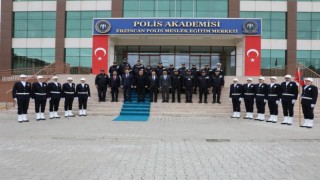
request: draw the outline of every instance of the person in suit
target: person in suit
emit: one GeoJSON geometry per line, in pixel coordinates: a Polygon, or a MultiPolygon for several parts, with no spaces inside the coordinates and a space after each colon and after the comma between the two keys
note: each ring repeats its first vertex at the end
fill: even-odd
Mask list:
{"type": "Polygon", "coordinates": [[[186,103],[193,103],[192,98],[192,93],[194,92],[192,92],[195,85],[195,77],[191,75],[191,70],[189,69],[186,70],[186,74],[187,75],[183,76],[183,85],[182,85],[185,91],[186,99],[186,103]]]}
{"type": "Polygon", "coordinates": [[[210,79],[208,75],[207,75],[205,71],[202,71],[201,74],[201,76],[199,76],[198,75],[197,80],[199,82],[195,83],[199,85],[199,103],[202,103],[202,100],[204,96],[204,103],[207,103],[207,97],[210,86],[210,79]]]}
{"type": "Polygon", "coordinates": [[[259,82],[260,83],[256,84],[255,93],[256,103],[257,111],[258,115],[257,116],[254,120],[264,121],[265,119],[265,106],[267,102],[268,92],[268,86],[265,82],[264,84],[265,78],[263,77],[259,77],[259,82]]]}
{"type": "Polygon", "coordinates": [[[119,88],[121,84],[120,83],[120,79],[117,73],[117,71],[114,71],[112,75],[111,77],[110,75],[110,82],[111,94],[112,98],[111,102],[118,102],[118,100],[119,88]]]}
{"type": "Polygon", "coordinates": [[[74,117],[74,113],[73,115],[72,110],[73,103],[75,96],[75,92],[76,88],[74,83],[72,83],[73,80],[70,76],[67,80],[67,82],[63,84],[62,89],[62,97],[65,98],[64,107],[65,113],[65,117],[74,117]]]}
{"type": "Polygon", "coordinates": [[[252,84],[253,79],[252,78],[248,78],[247,81],[247,83],[243,85],[243,92],[242,96],[244,97],[244,101],[246,110],[246,116],[242,118],[247,119],[253,119],[254,100],[255,96],[255,86],[256,85],[252,84]]]}
{"type": "Polygon", "coordinates": [[[233,79],[233,84],[231,84],[229,94],[229,98],[232,102],[233,108],[233,116],[232,114],[231,118],[240,118],[240,114],[241,110],[240,107],[242,99],[242,89],[243,91],[242,85],[238,83],[238,79],[236,78],[233,79]]]}
{"type": "Polygon", "coordinates": [[[268,98],[267,96],[269,110],[270,112],[270,118],[266,121],[268,122],[277,123],[278,109],[278,105],[280,102],[281,92],[281,88],[280,84],[277,84],[277,77],[274,76],[270,77],[271,84],[268,87],[268,98]]]}
{"type": "Polygon", "coordinates": [[[44,81],[44,80],[43,76],[38,76],[37,78],[38,82],[34,82],[32,85],[32,97],[30,97],[34,100],[35,104],[36,120],[38,121],[42,120],[46,120],[44,113],[46,105],[48,95],[47,92],[47,83],[42,81],[44,81]]]}
{"type": "Polygon", "coordinates": [[[121,79],[122,79],[121,87],[123,88],[124,100],[124,101],[128,101],[131,102],[131,87],[133,84],[133,78],[131,74],[130,75],[130,70],[128,69],[126,69],[124,74],[123,74],[121,79]]]}
{"type": "Polygon", "coordinates": [[[62,93],[62,87],[60,83],[58,83],[58,78],[57,76],[53,76],[52,79],[52,83],[51,81],[48,85],[48,89],[49,107],[49,118],[51,119],[56,118],[60,118],[60,116],[58,114],[58,110],[61,97],[62,93]]]}
{"type": "Polygon", "coordinates": [[[304,122],[302,126],[300,127],[312,128],[313,126],[314,113],[313,112],[317,101],[318,95],[318,86],[317,88],[314,84],[313,86],[313,79],[311,78],[305,78],[305,84],[302,88],[301,101],[302,108],[304,116],[304,122]]]}
{"type": "Polygon", "coordinates": [[[27,82],[26,83],[27,78],[26,75],[22,74],[20,76],[20,82],[16,82],[13,87],[12,94],[12,96],[15,102],[18,106],[18,112],[17,110],[18,118],[18,122],[20,123],[25,122],[29,122],[28,118],[27,117],[27,113],[29,106],[30,97],[32,92],[31,85],[31,83],[27,82]]]}
{"type": "Polygon", "coordinates": [[[134,84],[134,86],[136,89],[137,90],[138,102],[145,102],[145,90],[148,86],[148,82],[147,78],[144,74],[144,70],[142,68],[138,73],[138,74],[135,79],[134,84]]]}
{"type": "Polygon", "coordinates": [[[212,76],[211,83],[213,96],[213,100],[212,103],[216,103],[216,102],[220,104],[221,104],[220,98],[221,94],[221,90],[224,86],[224,76],[220,75],[220,71],[216,71],[214,75],[212,76]]]}
{"type": "Polygon", "coordinates": [[[284,117],[284,119],[282,123],[280,124],[283,124],[292,125],[294,112],[293,109],[298,96],[298,87],[296,83],[291,81],[292,77],[291,75],[286,75],[285,78],[285,82],[282,82],[281,85],[281,99],[284,117]]]}
{"type": "Polygon", "coordinates": [[[150,93],[150,98],[151,102],[157,102],[158,91],[159,85],[159,78],[158,78],[155,70],[154,69],[151,73],[151,77],[150,75],[148,85],[150,93]]]}
{"type": "Polygon", "coordinates": [[[177,69],[174,69],[174,73],[171,77],[172,95],[172,101],[174,104],[176,95],[177,93],[177,97],[178,103],[181,103],[181,94],[182,78],[180,74],[179,76],[179,73],[177,69]]]}
{"type": "Polygon", "coordinates": [[[76,89],[75,95],[78,99],[79,109],[79,116],[87,116],[87,104],[88,98],[89,100],[91,95],[90,92],[90,88],[89,84],[85,83],[86,79],[85,78],[81,78],[79,84],[77,84],[76,89]]]}
{"type": "Polygon", "coordinates": [[[163,72],[163,76],[162,74],[159,79],[159,84],[162,94],[162,102],[167,102],[168,104],[169,100],[169,89],[171,85],[171,78],[168,74],[167,76],[167,72],[165,69],[163,72]]]}
{"type": "Polygon", "coordinates": [[[106,101],[106,97],[107,87],[109,83],[109,77],[106,73],[105,75],[104,69],[101,69],[100,72],[101,73],[97,75],[95,79],[95,83],[98,93],[99,102],[104,102],[106,101]]]}

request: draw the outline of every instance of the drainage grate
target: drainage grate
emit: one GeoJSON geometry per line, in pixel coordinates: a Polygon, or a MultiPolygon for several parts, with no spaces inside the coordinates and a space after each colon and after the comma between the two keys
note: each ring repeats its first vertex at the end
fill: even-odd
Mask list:
{"type": "Polygon", "coordinates": [[[230,142],[230,139],[206,139],[206,142],[230,142]]]}

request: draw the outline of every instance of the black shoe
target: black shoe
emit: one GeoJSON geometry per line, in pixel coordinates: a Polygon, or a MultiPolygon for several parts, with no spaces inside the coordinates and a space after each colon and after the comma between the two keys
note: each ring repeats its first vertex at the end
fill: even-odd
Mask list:
{"type": "Polygon", "coordinates": [[[18,121],[18,123],[23,123],[23,121],[18,121]]]}
{"type": "Polygon", "coordinates": [[[40,121],[42,119],[36,119],[36,121],[40,121]]]}
{"type": "Polygon", "coordinates": [[[192,99],[190,102],[191,103],[193,103],[192,99]]]}
{"type": "Polygon", "coordinates": [[[23,122],[29,122],[29,120],[23,120],[23,122]]]}
{"type": "Polygon", "coordinates": [[[215,104],[216,102],[217,101],[212,101],[212,104],[215,104]]]}
{"type": "Polygon", "coordinates": [[[113,99],[111,102],[115,102],[113,99]]]}
{"type": "Polygon", "coordinates": [[[178,103],[181,103],[181,100],[178,100],[178,103]]]}
{"type": "Polygon", "coordinates": [[[207,104],[207,101],[205,101],[203,102],[207,104]]]}
{"type": "Polygon", "coordinates": [[[175,103],[174,99],[172,102],[173,103],[175,103]]]}
{"type": "Polygon", "coordinates": [[[221,104],[221,102],[218,102],[218,104],[221,104]]]}
{"type": "Polygon", "coordinates": [[[44,119],[40,119],[42,120],[46,120],[45,117],[44,119]]]}
{"type": "Polygon", "coordinates": [[[198,103],[202,103],[201,99],[198,103]]]}

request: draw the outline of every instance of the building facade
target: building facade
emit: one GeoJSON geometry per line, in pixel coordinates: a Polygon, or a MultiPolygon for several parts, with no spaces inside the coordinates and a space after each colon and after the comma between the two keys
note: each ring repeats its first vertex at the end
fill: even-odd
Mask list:
{"type": "MultiPolygon", "coordinates": [[[[296,63],[300,62],[316,71],[320,71],[320,0],[299,0],[295,1],[273,0],[262,1],[258,0],[172,0],[84,0],[80,1],[70,0],[17,0],[9,1],[1,0],[0,69],[4,70],[9,69],[34,67],[47,65],[55,61],[62,61],[70,64],[72,73],[90,73],[92,65],[92,19],[101,17],[120,18],[256,18],[262,18],[261,65],[261,74],[270,75],[274,69],[284,70],[288,73],[294,74],[296,63]]],[[[123,58],[127,58],[132,64],[139,58],[146,64],[155,65],[161,61],[166,66],[173,63],[178,68],[183,61],[188,67],[192,64],[196,64],[201,68],[207,63],[213,68],[218,61],[222,63],[228,75],[243,75],[243,65],[239,60],[240,53],[237,39],[224,36],[216,36],[208,38],[204,36],[191,36],[187,37],[171,36],[156,37],[148,36],[135,36],[128,38],[118,37],[112,39],[113,47],[109,53],[109,65],[114,60],[121,62],[123,58]]]]}

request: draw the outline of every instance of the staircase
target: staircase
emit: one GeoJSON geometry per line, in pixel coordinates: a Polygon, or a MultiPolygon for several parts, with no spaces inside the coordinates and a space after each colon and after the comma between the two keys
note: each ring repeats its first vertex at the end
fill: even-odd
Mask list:
{"type": "MultiPolygon", "coordinates": [[[[91,97],[88,103],[88,116],[131,116],[150,115],[151,117],[156,116],[185,117],[222,117],[229,118],[232,112],[232,105],[230,100],[229,102],[229,88],[234,77],[228,76],[225,77],[225,86],[222,90],[221,99],[222,104],[212,104],[212,91],[208,96],[208,104],[198,103],[199,98],[197,94],[193,94],[193,103],[185,103],[185,94],[181,94],[181,103],[161,103],[161,93],[158,94],[158,103],[136,103],[136,96],[134,90],[132,93],[133,102],[127,102],[123,103],[123,94],[121,88],[119,95],[119,102],[110,102],[111,100],[110,87],[107,91],[107,102],[98,102],[97,91],[94,84],[95,75],[58,75],[60,84],[66,82],[66,79],[71,76],[76,84],[80,82],[80,78],[84,77],[91,88],[91,97]],[[150,106],[150,113],[148,110],[150,106]]],[[[315,118],[320,117],[320,98],[319,96],[315,111],[315,118]]],[[[34,104],[30,102],[29,114],[30,118],[34,115],[34,104]]],[[[239,79],[239,83],[246,83],[247,77],[236,77],[239,79]]],[[[73,111],[77,113],[78,107],[78,103],[75,98],[73,111]]],[[[244,102],[241,102],[241,108],[242,116],[245,116],[245,111],[244,102]]],[[[298,109],[299,105],[297,101],[295,105],[295,117],[298,118],[298,109]]],[[[8,110],[8,113],[16,114],[16,107],[8,110]]],[[[63,101],[61,101],[59,111],[62,115],[63,109],[63,101]]],[[[279,120],[282,116],[282,108],[280,104],[279,109],[279,120]]],[[[285,79],[282,77],[278,77],[278,83],[281,83],[285,79]]],[[[254,77],[254,83],[258,82],[258,77],[254,77]]],[[[266,104],[266,116],[269,112],[267,105],[266,104]]],[[[266,83],[269,83],[269,77],[266,77],[266,83]]],[[[47,103],[46,113],[48,113],[48,105],[47,103]]],[[[146,96],[148,101],[149,96],[146,96]]],[[[170,102],[171,100],[171,93],[170,95],[170,102]]],[[[255,112],[256,114],[256,107],[255,112]]]]}

